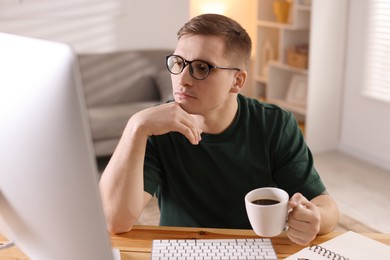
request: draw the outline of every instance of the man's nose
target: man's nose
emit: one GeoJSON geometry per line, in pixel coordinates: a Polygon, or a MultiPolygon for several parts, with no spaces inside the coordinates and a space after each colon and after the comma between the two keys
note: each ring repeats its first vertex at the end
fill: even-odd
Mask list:
{"type": "Polygon", "coordinates": [[[179,77],[179,84],[185,87],[191,86],[193,81],[193,78],[190,73],[190,66],[188,63],[188,65],[184,67],[183,71],[178,75],[179,77]]]}

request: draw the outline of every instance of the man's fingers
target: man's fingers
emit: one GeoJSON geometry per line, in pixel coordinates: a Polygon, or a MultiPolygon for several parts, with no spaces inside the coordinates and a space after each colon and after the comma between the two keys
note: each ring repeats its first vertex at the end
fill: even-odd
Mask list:
{"type": "Polygon", "coordinates": [[[181,115],[180,122],[178,126],[179,127],[178,131],[184,135],[185,135],[188,140],[193,144],[197,144],[199,143],[201,139],[201,135],[202,131],[199,127],[197,123],[192,117],[189,113],[188,115],[185,111],[182,111],[184,115],[181,115]]]}
{"type": "Polygon", "coordinates": [[[290,240],[296,243],[304,246],[310,243],[314,238],[309,237],[308,239],[303,233],[292,228],[289,228],[287,232],[287,236],[288,236],[290,240]]]}

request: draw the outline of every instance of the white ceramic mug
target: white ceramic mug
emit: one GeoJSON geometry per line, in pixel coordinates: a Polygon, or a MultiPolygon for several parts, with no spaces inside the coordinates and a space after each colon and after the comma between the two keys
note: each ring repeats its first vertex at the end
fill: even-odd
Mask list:
{"type": "MultiPolygon", "coordinates": [[[[251,225],[256,234],[260,236],[267,237],[271,237],[279,235],[282,232],[286,225],[287,216],[288,212],[288,206],[289,196],[287,192],[281,189],[277,188],[269,187],[259,188],[251,191],[246,194],[245,198],[245,202],[247,214],[251,225]],[[260,205],[253,202],[259,200],[273,200],[278,202],[276,204],[266,205],[260,205]]],[[[265,203],[263,201],[257,203],[265,203]]]]}

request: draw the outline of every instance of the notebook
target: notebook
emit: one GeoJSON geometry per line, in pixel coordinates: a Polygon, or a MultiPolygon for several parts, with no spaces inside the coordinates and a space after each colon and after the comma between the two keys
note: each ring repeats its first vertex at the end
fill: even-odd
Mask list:
{"type": "Polygon", "coordinates": [[[365,260],[370,259],[381,260],[390,259],[390,246],[387,245],[352,231],[349,231],[345,233],[321,244],[317,245],[312,245],[303,249],[287,258],[286,260],[308,259],[313,260],[329,259],[350,260],[365,260]]]}

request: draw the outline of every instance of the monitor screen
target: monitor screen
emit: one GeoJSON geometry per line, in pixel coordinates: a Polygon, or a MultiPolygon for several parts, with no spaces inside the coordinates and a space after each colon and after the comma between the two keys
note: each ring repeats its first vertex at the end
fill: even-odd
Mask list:
{"type": "Polygon", "coordinates": [[[0,168],[0,232],[19,247],[31,259],[112,259],[111,246],[105,223],[98,186],[98,174],[92,146],[83,92],[79,74],[76,55],[68,45],[32,38],[0,33],[0,168]]]}

